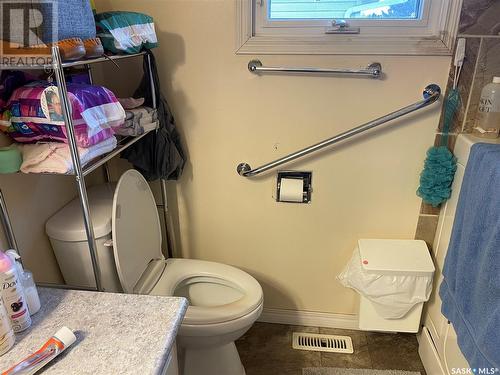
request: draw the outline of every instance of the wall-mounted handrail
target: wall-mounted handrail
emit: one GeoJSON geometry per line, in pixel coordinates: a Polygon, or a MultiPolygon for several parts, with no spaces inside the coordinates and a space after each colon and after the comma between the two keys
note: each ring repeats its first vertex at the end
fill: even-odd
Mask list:
{"type": "Polygon", "coordinates": [[[333,69],[325,68],[303,67],[278,67],[264,66],[260,60],[251,60],[248,65],[249,71],[256,74],[265,73],[302,73],[319,74],[326,75],[324,74],[343,75],[366,76],[374,78],[380,78],[382,74],[382,67],[380,63],[374,62],[364,69],[333,69]]]}
{"type": "Polygon", "coordinates": [[[378,126],[423,108],[435,102],[439,99],[441,92],[440,86],[434,84],[429,84],[423,92],[424,100],[418,102],[405,107],[401,109],[359,126],[316,144],[266,164],[254,169],[247,163],[240,163],[237,167],[237,173],[244,177],[252,177],[279,166],[297,159],[344,140],[378,126]]]}

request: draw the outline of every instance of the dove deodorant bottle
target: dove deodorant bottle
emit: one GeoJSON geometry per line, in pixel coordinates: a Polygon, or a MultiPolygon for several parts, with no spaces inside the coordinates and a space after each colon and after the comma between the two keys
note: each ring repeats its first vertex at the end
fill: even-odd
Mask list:
{"type": "Polygon", "coordinates": [[[22,285],[19,278],[15,264],[12,261],[9,256],[0,251],[0,297],[2,300],[10,320],[14,332],[20,332],[31,326],[31,320],[26,300],[23,292],[22,285]]]}

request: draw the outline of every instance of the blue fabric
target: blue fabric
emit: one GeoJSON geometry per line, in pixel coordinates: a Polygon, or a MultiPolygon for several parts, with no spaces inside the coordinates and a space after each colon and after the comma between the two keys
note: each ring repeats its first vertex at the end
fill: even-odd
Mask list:
{"type": "Polygon", "coordinates": [[[46,27],[41,29],[41,38],[45,43],[56,42],[56,41],[71,38],[81,38],[83,40],[96,37],[96,27],[93,12],[89,0],[56,0],[53,4],[57,5],[57,20],[51,19],[54,15],[52,11],[52,5],[42,3],[39,5],[44,17],[44,24],[52,25],[52,23],[57,24],[57,35],[53,35],[51,29],[46,27]]]}
{"type": "Polygon", "coordinates": [[[440,294],[442,301],[442,312],[452,323],[457,333],[459,347],[473,369],[500,368],[500,145],[478,143],[472,147],[461,190],[450,242],[443,271],[444,279],[441,285],[440,294]]]}

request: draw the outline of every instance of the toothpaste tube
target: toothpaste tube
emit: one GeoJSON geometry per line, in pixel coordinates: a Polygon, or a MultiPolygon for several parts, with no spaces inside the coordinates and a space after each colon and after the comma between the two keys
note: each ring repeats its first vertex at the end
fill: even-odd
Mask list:
{"type": "Polygon", "coordinates": [[[1,373],[1,375],[11,375],[18,374],[29,375],[34,374],[51,361],[76,341],[76,337],[72,331],[68,327],[63,327],[37,351],[9,369],[1,373]]]}

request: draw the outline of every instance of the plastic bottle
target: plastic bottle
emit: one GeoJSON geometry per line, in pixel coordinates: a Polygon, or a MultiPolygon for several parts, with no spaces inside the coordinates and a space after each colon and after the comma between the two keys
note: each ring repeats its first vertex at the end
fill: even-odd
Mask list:
{"type": "Polygon", "coordinates": [[[500,134],[500,77],[494,77],[492,83],[487,84],[482,90],[480,100],[478,112],[475,126],[473,130],[474,135],[485,138],[497,138],[500,134]]]}
{"type": "Polygon", "coordinates": [[[28,309],[31,315],[35,314],[41,309],[41,305],[37,289],[34,281],[33,274],[27,270],[23,270],[23,273],[21,277],[21,281],[26,299],[28,305],[28,309]]]}
{"type": "Polygon", "coordinates": [[[11,349],[15,342],[15,337],[8,315],[3,303],[0,298],[0,356],[6,353],[11,349]]]}
{"type": "Polygon", "coordinates": [[[0,295],[8,314],[14,332],[20,332],[31,326],[31,319],[26,301],[20,280],[18,276],[16,267],[9,256],[0,251],[0,295]]]}
{"type": "Polygon", "coordinates": [[[21,281],[21,283],[28,307],[30,315],[34,315],[39,311],[41,306],[39,297],[32,273],[29,270],[23,269],[23,267],[19,260],[21,259],[20,255],[14,250],[7,250],[6,253],[16,265],[19,278],[21,281]]]}

